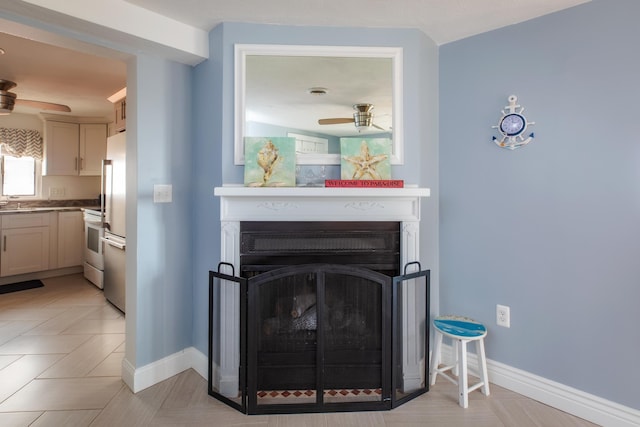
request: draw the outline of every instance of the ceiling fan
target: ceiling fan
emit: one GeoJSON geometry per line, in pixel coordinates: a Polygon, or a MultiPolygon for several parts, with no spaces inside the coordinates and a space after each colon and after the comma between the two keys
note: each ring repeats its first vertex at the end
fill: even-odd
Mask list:
{"type": "Polygon", "coordinates": [[[0,79],[0,115],[5,115],[12,112],[16,104],[36,108],[43,110],[50,110],[64,112],[71,112],[71,108],[66,105],[34,100],[18,99],[16,94],[8,91],[17,86],[16,83],[8,80],[0,79]]]}
{"type": "Polygon", "coordinates": [[[372,122],[373,118],[372,110],[374,109],[373,104],[363,103],[353,104],[354,111],[353,118],[327,118],[318,120],[318,125],[326,125],[350,123],[354,123],[359,132],[370,127],[374,127],[383,131],[387,130],[372,122]]]}

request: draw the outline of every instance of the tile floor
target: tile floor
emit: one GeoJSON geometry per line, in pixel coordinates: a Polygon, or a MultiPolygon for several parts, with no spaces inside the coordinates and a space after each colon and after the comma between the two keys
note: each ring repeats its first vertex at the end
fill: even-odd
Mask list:
{"type": "Polygon", "coordinates": [[[558,426],[594,426],[585,421],[493,385],[489,398],[476,392],[471,395],[469,408],[465,410],[458,406],[455,386],[445,381],[440,381],[425,395],[393,411],[324,414],[245,416],[208,396],[206,380],[191,369],[133,395],[120,379],[121,363],[124,356],[124,316],[105,301],[102,293],[79,274],[42,280],[46,287],[0,295],[0,426],[7,427],[35,426],[39,427],[124,426],[366,426],[558,426]]]}

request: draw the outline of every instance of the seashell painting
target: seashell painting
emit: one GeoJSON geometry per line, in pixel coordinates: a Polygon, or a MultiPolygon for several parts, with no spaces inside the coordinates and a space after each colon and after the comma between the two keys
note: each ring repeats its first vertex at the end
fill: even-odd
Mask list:
{"type": "Polygon", "coordinates": [[[245,155],[244,178],[245,186],[258,187],[295,187],[295,169],[296,165],[295,144],[295,138],[291,137],[244,137],[245,155]]]}

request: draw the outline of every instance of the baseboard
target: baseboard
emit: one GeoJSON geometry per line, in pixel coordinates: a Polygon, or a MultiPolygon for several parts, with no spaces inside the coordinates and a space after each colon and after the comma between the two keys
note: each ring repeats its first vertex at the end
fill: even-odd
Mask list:
{"type": "MultiPolygon", "coordinates": [[[[490,383],[497,385],[599,425],[610,427],[634,427],[640,425],[640,411],[616,403],[579,390],[489,359],[487,365],[490,383]]],[[[189,348],[137,369],[124,358],[122,365],[122,378],[132,391],[136,393],[192,367],[204,379],[208,379],[208,357],[194,347],[189,348]]],[[[451,345],[442,344],[442,357],[445,364],[453,361],[451,345]]],[[[470,353],[468,357],[470,365],[474,366],[476,362],[475,354],[470,353]]]]}
{"type": "Polygon", "coordinates": [[[192,368],[205,378],[207,377],[207,357],[193,347],[190,347],[183,350],[151,363],[136,369],[125,357],[122,363],[122,379],[133,392],[136,393],[178,374],[190,368],[192,368]]]}
{"type": "MultiPolygon", "coordinates": [[[[489,382],[573,415],[603,426],[612,427],[631,427],[640,425],[640,411],[616,403],[565,385],[495,361],[487,359],[489,382]]],[[[442,357],[446,364],[453,360],[451,346],[443,344],[442,349],[442,357]]],[[[474,353],[468,353],[468,359],[471,367],[476,366],[476,358],[474,353]]]]}
{"type": "Polygon", "coordinates": [[[196,349],[192,347],[192,359],[193,363],[192,368],[202,377],[206,380],[208,380],[208,357],[204,354],[196,349]]]}

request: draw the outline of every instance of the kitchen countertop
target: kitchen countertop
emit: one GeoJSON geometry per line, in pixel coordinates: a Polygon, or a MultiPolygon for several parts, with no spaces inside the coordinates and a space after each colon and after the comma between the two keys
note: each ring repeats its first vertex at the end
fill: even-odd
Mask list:
{"type": "Polygon", "coordinates": [[[79,211],[85,209],[99,209],[99,207],[91,206],[85,206],[87,207],[79,206],[70,206],[68,207],[41,207],[7,208],[0,208],[0,215],[6,214],[25,213],[40,213],[58,211],[79,211]]]}
{"type": "Polygon", "coordinates": [[[99,210],[100,202],[99,198],[91,198],[87,199],[48,200],[0,200],[0,215],[6,214],[25,213],[38,213],[62,211],[80,211],[84,209],[95,209],[99,210]]]}

